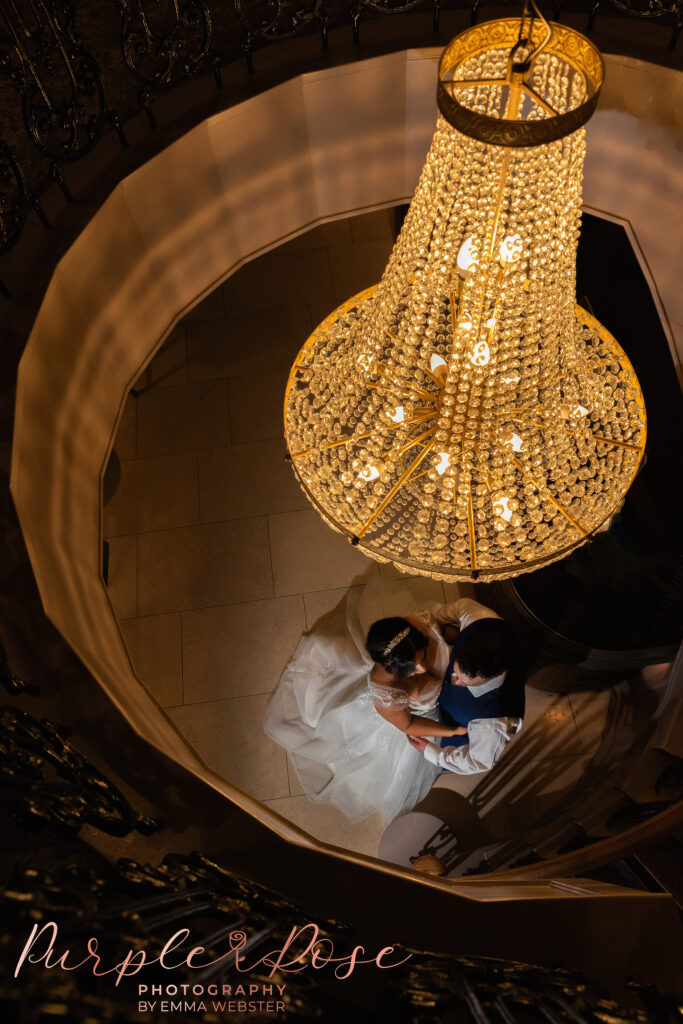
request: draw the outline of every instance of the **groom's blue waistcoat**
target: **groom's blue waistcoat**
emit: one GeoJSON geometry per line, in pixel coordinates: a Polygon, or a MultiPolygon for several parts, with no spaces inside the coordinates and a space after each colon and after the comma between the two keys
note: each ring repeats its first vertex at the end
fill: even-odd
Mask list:
{"type": "MultiPolygon", "coordinates": [[[[468,726],[470,722],[477,719],[496,718],[501,717],[500,706],[500,688],[494,689],[478,697],[473,695],[466,686],[456,686],[451,684],[451,676],[460,645],[461,637],[467,632],[476,628],[479,622],[474,622],[461,633],[453,647],[445,675],[442,689],[439,699],[439,705],[443,721],[449,725],[468,726]]],[[[441,737],[440,746],[462,746],[470,743],[467,735],[461,736],[441,737]]]]}

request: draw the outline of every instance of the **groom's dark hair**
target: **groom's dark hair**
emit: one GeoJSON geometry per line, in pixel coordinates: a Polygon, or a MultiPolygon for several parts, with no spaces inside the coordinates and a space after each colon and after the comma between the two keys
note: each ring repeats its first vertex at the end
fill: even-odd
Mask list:
{"type": "Polygon", "coordinates": [[[486,618],[479,620],[471,627],[463,631],[458,644],[456,659],[460,669],[464,674],[472,678],[480,676],[486,679],[496,677],[511,667],[517,656],[517,647],[514,632],[508,623],[499,618],[486,618]]]}
{"type": "Polygon", "coordinates": [[[391,674],[401,678],[406,678],[412,675],[415,669],[415,657],[419,651],[424,651],[428,645],[428,638],[405,619],[400,617],[391,617],[377,621],[370,627],[366,641],[366,647],[371,657],[391,674]]]}

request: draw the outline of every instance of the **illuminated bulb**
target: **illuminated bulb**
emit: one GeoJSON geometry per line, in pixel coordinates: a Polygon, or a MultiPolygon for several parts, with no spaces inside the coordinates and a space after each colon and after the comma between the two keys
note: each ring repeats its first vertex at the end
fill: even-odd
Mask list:
{"type": "Polygon", "coordinates": [[[493,502],[493,507],[495,514],[499,516],[507,522],[511,520],[513,511],[509,506],[510,499],[506,496],[504,496],[493,502]]]}
{"type": "Polygon", "coordinates": [[[522,237],[518,234],[506,237],[501,244],[500,251],[500,259],[502,263],[513,263],[520,259],[522,252],[522,237]]]}
{"type": "Polygon", "coordinates": [[[363,354],[358,357],[357,362],[365,371],[369,370],[371,365],[373,361],[373,357],[367,354],[363,354]]]}
{"type": "Polygon", "coordinates": [[[589,412],[589,410],[580,404],[578,404],[575,410],[575,415],[578,415],[582,417],[586,416],[589,412]]]}
{"type": "Polygon", "coordinates": [[[359,478],[365,481],[370,481],[379,477],[379,470],[374,466],[368,465],[363,468],[359,475],[359,478]]]}
{"type": "Polygon", "coordinates": [[[469,237],[463,244],[458,252],[457,261],[457,266],[461,273],[465,274],[478,263],[478,245],[474,237],[469,237]]]}
{"type": "Polygon", "coordinates": [[[435,468],[439,475],[443,475],[443,474],[450,464],[451,460],[449,454],[445,452],[441,452],[438,457],[439,461],[435,463],[435,468]]]}
{"type": "Polygon", "coordinates": [[[446,363],[443,358],[436,354],[432,354],[430,361],[430,368],[433,372],[442,367],[446,367],[446,363]]]}
{"type": "Polygon", "coordinates": [[[513,451],[517,452],[521,452],[522,450],[523,441],[521,437],[514,432],[509,439],[504,442],[504,445],[508,445],[511,446],[513,451]]]}
{"type": "Polygon", "coordinates": [[[403,422],[404,418],[404,406],[397,406],[393,414],[388,414],[388,418],[397,423],[403,422]]]}
{"type": "Polygon", "coordinates": [[[484,341],[479,341],[474,347],[470,357],[472,364],[478,366],[484,366],[488,364],[490,359],[490,352],[488,344],[484,341]]]}
{"type": "Polygon", "coordinates": [[[508,384],[514,384],[519,383],[520,379],[521,379],[519,375],[515,376],[505,377],[502,378],[503,383],[508,384]]]}

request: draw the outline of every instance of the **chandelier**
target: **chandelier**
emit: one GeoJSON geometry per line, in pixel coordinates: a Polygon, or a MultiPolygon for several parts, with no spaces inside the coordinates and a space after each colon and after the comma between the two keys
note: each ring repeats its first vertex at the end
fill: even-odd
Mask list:
{"type": "Polygon", "coordinates": [[[610,524],[636,474],[645,446],[646,420],[641,388],[627,357],[614,337],[574,299],[586,122],[595,108],[603,77],[602,59],[589,40],[565,26],[546,22],[534,6],[535,14],[477,25],[452,40],[441,57],[437,92],[440,116],[415,194],[380,283],[347,300],[322,322],[303,345],[290,372],[285,395],[285,431],[290,458],[301,486],[326,523],[376,561],[394,563],[401,571],[446,580],[497,580],[527,572],[564,557],[610,524]]]}

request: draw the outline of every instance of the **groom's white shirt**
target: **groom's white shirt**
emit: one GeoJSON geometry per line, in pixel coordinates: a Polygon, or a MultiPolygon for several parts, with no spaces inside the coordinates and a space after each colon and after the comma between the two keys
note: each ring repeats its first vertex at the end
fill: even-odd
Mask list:
{"type": "MultiPolygon", "coordinates": [[[[459,774],[473,774],[489,771],[500,757],[508,742],[522,728],[522,718],[489,718],[470,721],[468,728],[468,744],[458,747],[441,747],[429,741],[424,751],[425,758],[437,767],[459,774]]],[[[440,622],[457,624],[461,630],[481,618],[499,618],[494,611],[469,598],[463,598],[446,605],[436,605],[431,612],[440,622]]],[[[473,696],[478,697],[500,687],[504,681],[507,674],[503,673],[486,681],[479,686],[467,688],[473,696]]]]}

